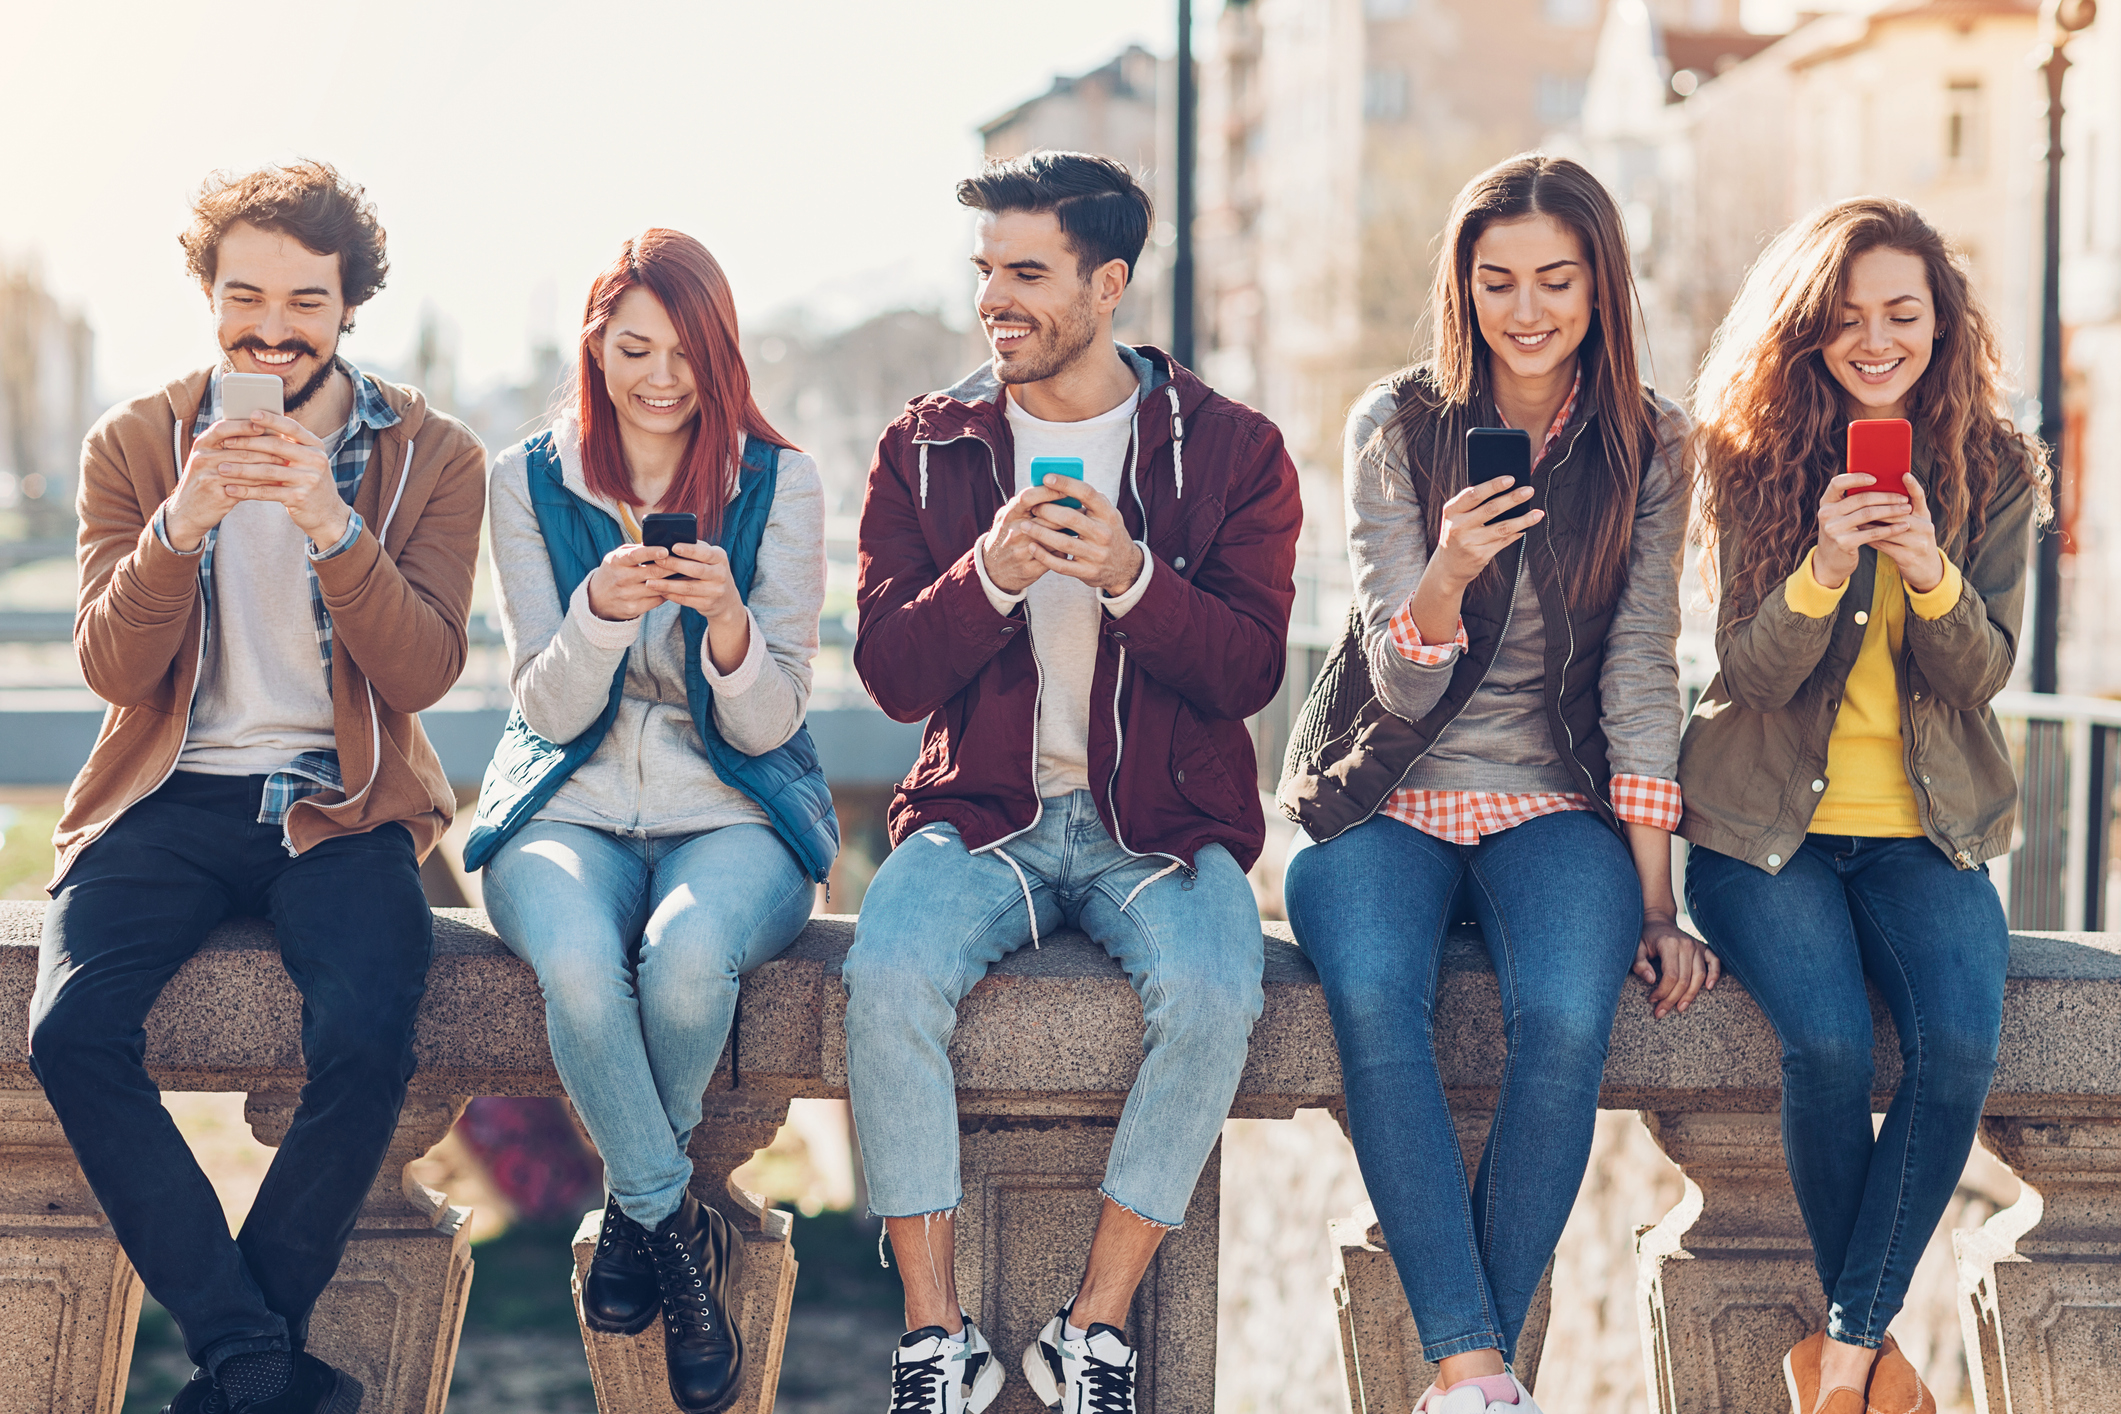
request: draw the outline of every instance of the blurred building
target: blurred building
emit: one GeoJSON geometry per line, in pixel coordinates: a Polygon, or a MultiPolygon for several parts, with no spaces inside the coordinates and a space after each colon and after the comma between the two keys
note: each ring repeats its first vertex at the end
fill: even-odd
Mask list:
{"type": "Polygon", "coordinates": [[[2067,80],[2062,238],[2065,335],[2065,423],[2061,505],[2065,531],[2063,633],[2058,669],[2064,691],[2108,696],[2121,695],[2121,629],[2102,607],[2121,603],[2121,179],[2121,9],[2110,9],[2066,51],[2074,64],[2067,80]]]}
{"type": "MultiPolygon", "coordinates": [[[[1606,13],[1644,0],[1229,0],[1219,17],[1216,42],[1202,72],[1200,225],[1202,369],[1220,388],[1267,411],[1282,427],[1301,467],[1337,474],[1339,437],[1346,410],[1362,389],[1427,345],[1422,323],[1437,242],[1452,199],[1468,178],[1507,156],[1536,147],[1580,156],[1586,102],[1606,13]]],[[[1737,32],[1739,0],[1654,0],[1645,13],[1663,23],[1700,32],[1737,32]]]]}
{"type": "Polygon", "coordinates": [[[1080,151],[1113,157],[1125,163],[1151,195],[1158,217],[1115,321],[1115,335],[1124,342],[1164,347],[1170,342],[1171,316],[1168,294],[1170,251],[1176,231],[1169,217],[1175,200],[1174,167],[1176,109],[1171,63],[1138,46],[1131,46],[1102,67],[1077,77],[1056,76],[1049,90],[980,126],[986,156],[1004,160],[1038,150],[1080,151]]]}
{"type": "Polygon", "coordinates": [[[44,288],[35,270],[0,267],[0,539],[46,541],[70,539],[74,522],[73,499],[82,440],[98,412],[92,388],[93,338],[81,314],[64,309],[44,288]]]}

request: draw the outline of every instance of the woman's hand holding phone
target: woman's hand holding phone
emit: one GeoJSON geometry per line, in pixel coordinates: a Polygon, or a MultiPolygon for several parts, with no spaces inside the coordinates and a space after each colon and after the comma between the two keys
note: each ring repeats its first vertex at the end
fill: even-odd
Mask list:
{"type": "Polygon", "coordinates": [[[655,587],[661,583],[671,552],[659,546],[623,545],[606,554],[588,579],[588,604],[594,616],[609,621],[631,620],[666,601],[664,595],[655,587]]]}
{"type": "Polygon", "coordinates": [[[1464,592],[1493,559],[1545,516],[1541,510],[1515,514],[1534,493],[1530,485],[1511,489],[1511,477],[1499,477],[1465,488],[1443,504],[1439,536],[1411,601],[1414,621],[1425,642],[1446,644],[1456,636],[1464,592]]]}
{"type": "Polygon", "coordinates": [[[1925,490],[1912,473],[1904,477],[1907,496],[1868,490],[1876,479],[1864,473],[1843,473],[1829,481],[1818,511],[1818,539],[1812,556],[1813,576],[1826,589],[1839,589],[1855,571],[1863,545],[1876,545],[1880,553],[1892,559],[1908,587],[1919,594],[1934,589],[1943,578],[1943,563],[1925,490]]]}

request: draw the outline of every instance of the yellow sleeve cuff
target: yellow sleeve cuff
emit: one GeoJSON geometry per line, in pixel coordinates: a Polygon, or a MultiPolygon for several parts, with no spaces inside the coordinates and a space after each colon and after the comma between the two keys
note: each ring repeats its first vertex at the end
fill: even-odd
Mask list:
{"type": "Polygon", "coordinates": [[[1922,593],[1907,590],[1907,596],[1911,607],[1917,616],[1924,620],[1934,620],[1942,617],[1951,611],[1962,597],[1963,579],[1961,572],[1948,558],[1940,554],[1944,567],[1943,577],[1932,590],[1922,593]]]}
{"type": "Polygon", "coordinates": [[[1802,616],[1815,619],[1828,617],[1836,611],[1847,589],[1847,580],[1839,588],[1829,589],[1819,583],[1813,572],[1813,552],[1809,552],[1785,583],[1784,590],[1787,604],[1792,611],[1802,616]]]}

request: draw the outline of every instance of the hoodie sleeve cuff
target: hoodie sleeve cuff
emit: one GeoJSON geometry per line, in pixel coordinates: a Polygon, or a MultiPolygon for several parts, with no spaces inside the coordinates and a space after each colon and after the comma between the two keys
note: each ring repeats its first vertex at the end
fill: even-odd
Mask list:
{"type": "Polygon", "coordinates": [[[205,541],[203,536],[199,546],[188,552],[177,550],[167,535],[165,522],[167,507],[166,503],[157,509],[150,521],[152,533],[161,546],[172,554],[187,558],[195,558],[203,552],[205,541]]]}
{"type": "Polygon", "coordinates": [[[1785,581],[1784,592],[1786,601],[1793,612],[1806,618],[1821,619],[1835,613],[1848,587],[1848,580],[1833,590],[1821,585],[1813,571],[1814,551],[1809,551],[1794,573],[1785,581]]]}
{"type": "Polygon", "coordinates": [[[358,513],[350,513],[347,527],[340,538],[329,547],[318,549],[312,541],[307,549],[308,558],[313,562],[325,561],[341,554],[350,548],[359,538],[364,522],[358,513]]]}
{"type": "Polygon", "coordinates": [[[1955,608],[1962,596],[1964,585],[1962,573],[1948,558],[1940,554],[1944,567],[1943,577],[1932,590],[1922,593],[1909,590],[1907,596],[1913,612],[1922,620],[1937,620],[1955,608]]]}
{"type": "Polygon", "coordinates": [[[588,583],[586,578],[576,588],[568,606],[568,618],[574,622],[584,641],[591,647],[606,651],[629,650],[637,640],[640,630],[640,618],[616,621],[605,620],[594,613],[589,604],[588,583]]]}
{"type": "Polygon", "coordinates": [[[717,695],[734,697],[744,694],[757,682],[766,654],[764,636],[756,620],[747,607],[748,641],[745,656],[726,676],[716,670],[710,653],[703,651],[700,656],[700,667],[707,682],[717,695]]]}
{"type": "Polygon", "coordinates": [[[972,556],[979,581],[989,604],[997,614],[1008,616],[1014,613],[1017,606],[1023,603],[1028,591],[1020,591],[1012,595],[1000,590],[991,578],[984,561],[989,535],[984,533],[974,545],[972,556]]]}
{"type": "Polygon", "coordinates": [[[1156,561],[1145,542],[1136,541],[1142,553],[1142,566],[1132,585],[1119,596],[1108,596],[1099,590],[1099,599],[1107,614],[1116,619],[1123,617],[1138,604],[1146,592],[1153,574],[1156,561]]]}

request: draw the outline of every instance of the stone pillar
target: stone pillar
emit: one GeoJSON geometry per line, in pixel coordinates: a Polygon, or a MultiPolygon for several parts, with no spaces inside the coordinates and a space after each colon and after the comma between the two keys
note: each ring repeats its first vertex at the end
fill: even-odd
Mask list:
{"type": "MultiPolygon", "coordinates": [[[[1078,1288],[1103,1202],[1100,1191],[1116,1121],[1094,1117],[965,1115],[961,1121],[961,1167],[965,1199],[957,1221],[956,1276],[961,1299],[1012,1374],[989,1414],[1037,1414],[1042,1408],[1016,1368],[1023,1350],[1078,1288]]],[[[1181,1228],[1167,1235],[1135,1295],[1126,1331],[1138,1354],[1137,1407],[1141,1414],[1213,1414],[1219,1239],[1220,1141],[1199,1176],[1181,1228]]]]}
{"type": "MultiPolygon", "coordinates": [[[[792,1215],[767,1208],[760,1197],[735,1188],[729,1176],[774,1139],[787,1114],[788,1100],[725,1091],[708,1093],[703,1119],[691,1137],[687,1150],[694,1163],[693,1194],[728,1217],[741,1240],[742,1264],[730,1315],[744,1346],[743,1389],[731,1407],[732,1414],[771,1414],[776,1397],[797,1264],[790,1239],[792,1215]]],[[[600,1414],[666,1414],[675,1408],[668,1391],[662,1322],[658,1319],[632,1338],[581,1329],[600,1414]]],[[[580,1318],[580,1290],[601,1229],[602,1212],[587,1214],[574,1239],[576,1306],[580,1318]]]]}
{"type": "Polygon", "coordinates": [[[1688,1183],[1684,1198],[1662,1221],[1638,1232],[1637,1300],[1652,1414],[1782,1414],[1789,1406],[1780,1360],[1792,1344],[1825,1325],[1826,1302],[1786,1168],[1778,1116],[1770,1113],[1643,1114],[1658,1145],[1680,1167],[1688,1183]]]}
{"type": "Polygon", "coordinates": [[[77,1164],[54,1112],[38,1088],[0,1090],[0,1414],[46,1414],[58,1410],[116,1414],[121,1409],[143,1289],[77,1164]]]}
{"type": "MultiPolygon", "coordinates": [[[[363,1414],[443,1414],[473,1273],[467,1230],[469,1210],[449,1206],[446,1196],[412,1180],[405,1167],[443,1139],[468,1098],[415,1091],[407,1095],[396,1132],[334,1278],[316,1304],[310,1322],[307,1347],[311,1354],[353,1374],[364,1386],[363,1414]]],[[[248,1096],[245,1115],[258,1140],[276,1147],[288,1131],[299,1096],[292,1092],[260,1092],[248,1096]]]]}
{"type": "Polygon", "coordinates": [[[1955,1233],[1962,1294],[1961,1321],[1978,1414],[2089,1414],[2121,1408],[2121,1118],[2044,1119],[1990,1116],[1983,1121],[1984,1140],[2027,1184],[2018,1203],[1992,1217],[1980,1230],[1955,1233]]]}
{"type": "MultiPolygon", "coordinates": [[[[1331,1236],[1341,1255],[1342,1276],[1335,1293],[1347,1385],[1354,1414],[1403,1414],[1435,1380],[1437,1367],[1422,1357],[1422,1341],[1383,1233],[1366,1203],[1351,1218],[1330,1224],[1331,1236]]],[[[1513,1368],[1528,1389],[1536,1390],[1536,1380],[1551,1308],[1552,1263],[1551,1258],[1521,1330],[1513,1368]]],[[[1476,1172],[1494,1116],[1490,1108],[1455,1107],[1453,1118],[1469,1183],[1476,1172]]],[[[1346,1128],[1345,1110],[1335,1110],[1336,1116],[1346,1128]]]]}

